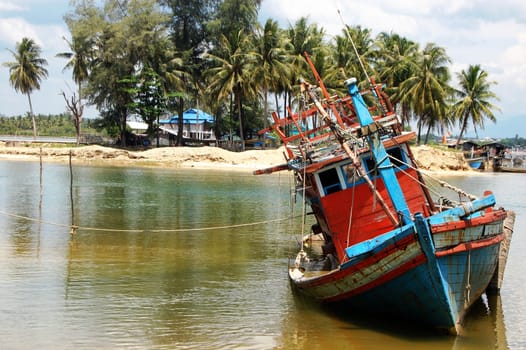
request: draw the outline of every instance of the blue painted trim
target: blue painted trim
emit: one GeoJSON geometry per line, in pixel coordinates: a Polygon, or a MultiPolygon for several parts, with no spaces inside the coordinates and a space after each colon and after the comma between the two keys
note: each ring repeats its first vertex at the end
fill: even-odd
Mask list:
{"type": "Polygon", "coordinates": [[[399,319],[409,320],[439,328],[448,330],[455,327],[455,319],[451,317],[450,309],[445,309],[439,302],[431,281],[430,276],[427,270],[427,266],[423,264],[411,270],[396,278],[358,295],[344,301],[345,305],[354,313],[361,311],[368,315],[377,315],[377,317],[385,317],[395,321],[399,319]]]}
{"type": "Polygon", "coordinates": [[[356,244],[345,249],[346,254],[350,260],[341,266],[342,268],[346,268],[371,255],[377,253],[394,244],[398,241],[410,235],[415,233],[415,228],[413,224],[409,224],[373,238],[356,244]]]}
{"type": "Polygon", "coordinates": [[[439,264],[435,255],[435,249],[431,233],[430,227],[421,213],[415,213],[415,224],[417,232],[417,236],[421,247],[427,260],[427,268],[432,283],[431,287],[437,295],[437,302],[441,304],[444,310],[449,310],[450,316],[455,322],[457,321],[458,313],[456,306],[456,302],[453,307],[450,297],[449,289],[447,281],[443,277],[439,264]]]}
{"type": "MultiPolygon", "coordinates": [[[[411,222],[410,213],[404,196],[397,179],[392,165],[378,133],[375,132],[367,136],[371,151],[375,159],[381,176],[388,192],[391,200],[397,212],[402,213],[402,221],[405,225],[411,222]]],[[[346,83],[350,95],[358,118],[362,127],[370,125],[374,123],[374,121],[368,110],[368,108],[359,91],[356,83],[356,79],[349,79],[346,83]]]]}
{"type": "Polygon", "coordinates": [[[447,222],[456,221],[460,219],[479,216],[482,214],[476,213],[482,210],[495,205],[496,201],[494,196],[495,195],[491,194],[487,196],[480,199],[475,200],[471,202],[466,202],[460,205],[445,211],[436,214],[429,217],[429,222],[431,225],[442,224],[447,222]]]}

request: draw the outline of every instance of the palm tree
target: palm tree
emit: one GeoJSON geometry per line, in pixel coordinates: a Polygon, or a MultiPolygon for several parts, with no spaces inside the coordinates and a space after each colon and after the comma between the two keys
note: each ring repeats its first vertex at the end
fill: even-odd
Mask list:
{"type": "Polygon", "coordinates": [[[459,117],[459,123],[461,128],[457,142],[458,145],[470,121],[476,130],[477,126],[484,128],[484,119],[486,118],[496,123],[496,119],[493,110],[499,109],[489,101],[493,99],[498,100],[497,95],[491,91],[491,86],[497,82],[488,81],[488,73],[481,68],[480,65],[470,65],[467,70],[463,70],[457,74],[460,88],[456,92],[460,99],[453,105],[454,114],[459,117]]]}
{"type": "Polygon", "coordinates": [[[70,41],[65,38],[64,39],[69,46],[70,52],[63,52],[56,55],[58,57],[68,59],[68,61],[63,70],[72,69],[72,75],[73,79],[77,85],[78,98],[77,100],[73,94],[70,104],[64,95],[68,107],[74,116],[74,121],[77,137],[77,147],[80,141],[82,117],[83,113],[82,94],[82,83],[88,79],[89,69],[89,49],[90,47],[87,41],[79,39],[75,37],[70,41]]]}
{"type": "Polygon", "coordinates": [[[31,94],[34,89],[39,90],[41,81],[48,76],[48,71],[43,67],[48,64],[46,60],[40,57],[41,49],[32,39],[24,37],[20,42],[17,42],[15,51],[8,50],[12,53],[15,60],[14,62],[6,62],[2,64],[9,68],[10,75],[9,80],[15,91],[20,92],[27,95],[30,109],[30,114],[32,119],[33,133],[35,139],[37,134],[35,121],[31,99],[31,94]]]}
{"type": "Polygon", "coordinates": [[[72,69],[72,76],[76,84],[78,89],[79,99],[83,99],[82,98],[81,84],[88,78],[89,70],[89,54],[88,54],[90,46],[86,41],[77,38],[73,38],[70,42],[67,38],[63,38],[69,46],[70,52],[65,52],[59,53],[55,56],[58,57],[68,59],[68,61],[63,69],[72,69]]]}
{"type": "Polygon", "coordinates": [[[418,54],[415,61],[411,62],[413,75],[404,81],[400,87],[400,102],[409,104],[414,112],[418,115],[418,129],[417,142],[420,143],[422,127],[427,126],[428,128],[427,135],[432,128],[442,128],[448,123],[446,109],[442,107],[446,105],[447,97],[450,93],[451,89],[448,83],[450,75],[447,64],[451,62],[444,49],[429,42],[422,52],[418,54]]]}
{"type": "Polygon", "coordinates": [[[256,69],[255,80],[260,86],[263,94],[264,126],[266,129],[268,122],[268,93],[271,91],[278,92],[280,79],[286,78],[290,75],[290,71],[288,63],[288,56],[284,48],[284,37],[282,36],[277,22],[269,18],[262,29],[256,32],[255,49],[255,57],[257,61],[255,64],[255,71],[256,69]]]}
{"type": "MultiPolygon", "coordinates": [[[[346,26],[341,35],[336,35],[330,48],[329,57],[331,59],[325,61],[325,66],[321,69],[326,71],[322,75],[324,78],[324,82],[329,91],[333,89],[335,93],[347,94],[343,82],[347,79],[353,77],[362,82],[366,82],[365,86],[369,86],[367,76],[372,73],[373,65],[372,54],[373,42],[370,29],[365,29],[360,26],[346,26]]],[[[316,67],[320,73],[319,66],[316,67]]]]}
{"type": "MultiPolygon", "coordinates": [[[[284,99],[287,105],[291,106],[292,102],[292,87],[299,82],[299,78],[306,72],[310,71],[307,63],[303,56],[305,52],[312,56],[316,55],[317,52],[324,49],[324,44],[323,40],[325,33],[323,29],[318,27],[317,24],[309,24],[307,17],[303,17],[298,20],[286,30],[285,34],[287,42],[287,52],[290,58],[289,66],[290,68],[290,75],[282,80],[281,84],[285,94],[289,94],[284,99]]],[[[313,57],[313,61],[317,59],[313,57]]]]}
{"type": "Polygon", "coordinates": [[[210,53],[208,56],[215,66],[207,70],[210,81],[208,88],[209,93],[213,94],[219,100],[226,101],[233,95],[236,105],[238,115],[239,127],[239,131],[242,144],[242,150],[245,150],[242,116],[242,97],[255,97],[257,93],[256,85],[252,76],[255,59],[251,49],[251,37],[245,34],[243,30],[240,30],[237,35],[233,37],[229,40],[225,35],[220,35],[219,46],[215,54],[210,53]]]}
{"type": "Polygon", "coordinates": [[[381,82],[387,83],[387,91],[391,98],[394,106],[401,104],[401,120],[402,128],[409,123],[410,119],[409,106],[407,103],[400,103],[400,86],[404,81],[413,76],[413,67],[417,57],[419,48],[418,44],[408,39],[397,34],[392,33],[382,32],[377,37],[375,43],[377,47],[377,58],[375,62],[376,68],[380,75],[381,82]]]}

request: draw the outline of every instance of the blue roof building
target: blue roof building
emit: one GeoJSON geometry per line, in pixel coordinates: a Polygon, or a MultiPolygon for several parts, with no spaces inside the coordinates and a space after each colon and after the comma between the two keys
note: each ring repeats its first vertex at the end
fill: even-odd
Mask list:
{"type": "MultiPolygon", "coordinates": [[[[192,108],[187,110],[183,114],[183,120],[184,124],[201,124],[205,122],[209,123],[213,123],[215,117],[199,109],[192,108]]],[[[174,115],[169,119],[160,120],[159,123],[162,124],[178,124],[179,119],[178,115],[174,115]]]]}
{"type": "MultiPolygon", "coordinates": [[[[211,115],[199,109],[194,108],[186,110],[183,114],[183,138],[201,141],[212,141],[216,139],[213,128],[214,117],[211,115]]],[[[168,119],[159,120],[160,125],[160,129],[170,134],[177,136],[179,118],[177,114],[168,119]]]]}

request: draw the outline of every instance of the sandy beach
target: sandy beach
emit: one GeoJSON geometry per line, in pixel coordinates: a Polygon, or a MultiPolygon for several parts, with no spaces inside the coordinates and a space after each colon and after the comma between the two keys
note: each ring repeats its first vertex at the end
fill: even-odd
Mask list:
{"type": "MultiPolygon", "coordinates": [[[[115,166],[142,166],[176,168],[187,168],[237,170],[251,172],[255,170],[269,167],[285,163],[284,148],[261,150],[251,150],[243,152],[232,152],[216,147],[165,147],[142,150],[130,150],[94,145],[75,147],[50,145],[24,144],[14,144],[0,142],[0,160],[14,160],[37,161],[42,157],[43,162],[68,162],[71,153],[72,163],[115,166]]],[[[465,161],[461,153],[445,151],[425,145],[412,148],[415,157],[421,169],[434,172],[451,171],[469,171],[469,167],[465,161]]]]}

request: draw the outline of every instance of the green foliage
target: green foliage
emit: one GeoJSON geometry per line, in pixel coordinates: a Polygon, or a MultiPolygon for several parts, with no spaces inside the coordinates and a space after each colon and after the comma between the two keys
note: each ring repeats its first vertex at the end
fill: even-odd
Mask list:
{"type": "Polygon", "coordinates": [[[493,111],[499,109],[490,102],[493,100],[499,100],[495,93],[491,91],[491,87],[495,82],[490,81],[487,72],[482,69],[479,65],[470,65],[467,70],[463,70],[457,74],[460,87],[455,93],[458,97],[457,102],[453,104],[453,109],[454,116],[458,118],[459,124],[461,127],[457,143],[459,143],[469,123],[471,122],[476,132],[478,127],[484,128],[484,120],[487,119],[496,123],[496,118],[493,111]]]}
{"type": "MultiPolygon", "coordinates": [[[[74,137],[77,135],[71,115],[64,113],[59,115],[36,115],[35,120],[38,126],[39,136],[74,137]]],[[[26,116],[4,117],[0,117],[0,135],[12,135],[31,136],[33,135],[32,126],[32,118],[27,114],[26,116]]],[[[96,120],[88,119],[84,119],[82,125],[85,134],[100,134],[100,129],[96,130],[96,120]]]]}
{"type": "Polygon", "coordinates": [[[91,2],[79,1],[75,3],[75,12],[67,16],[67,22],[74,39],[93,44],[89,53],[89,75],[86,86],[85,93],[90,103],[96,105],[105,120],[105,125],[109,128],[117,127],[124,145],[126,141],[126,121],[128,114],[134,110],[129,108],[135,102],[128,88],[122,88],[123,80],[139,75],[147,67],[155,71],[163,81],[162,86],[166,89],[174,84],[174,79],[168,66],[172,61],[172,51],[166,26],[169,18],[160,11],[156,2],[152,0],[136,0],[125,2],[114,0],[106,0],[100,8],[91,2]]]}
{"type": "MultiPolygon", "coordinates": [[[[358,77],[361,88],[369,88],[368,76],[388,84],[388,91],[393,97],[393,105],[401,115],[406,129],[412,117],[417,120],[419,139],[421,130],[426,133],[426,141],[433,132],[439,134],[454,123],[460,123],[463,130],[469,124],[475,128],[483,128],[485,119],[493,120],[495,106],[485,102],[496,97],[489,89],[491,84],[483,70],[473,71],[471,67],[458,77],[464,96],[450,87],[450,62],[445,49],[428,42],[422,49],[414,42],[395,33],[381,33],[374,38],[371,29],[347,25],[345,31],[328,40],[324,29],[304,17],[284,29],[269,18],[262,27],[257,23],[260,1],[248,0],[101,0],[71,0],[72,11],[64,17],[72,36],[68,41],[70,52],[58,53],[59,57],[68,59],[66,67],[72,69],[80,100],[97,107],[102,118],[95,123],[125,142],[127,116],[138,113],[153,131],[154,121],[164,112],[181,114],[188,107],[202,108],[215,112],[217,136],[237,130],[240,136],[248,138],[254,129],[266,126],[269,118],[268,108],[283,112],[286,105],[293,107],[299,103],[298,81],[301,77],[314,82],[302,53],[308,52],[331,94],[344,93],[343,82],[350,77],[358,77]],[[483,92],[479,112],[465,104],[471,87],[480,87],[483,92]],[[348,37],[353,39],[357,53],[348,37]],[[361,67],[362,62],[367,74],[361,67]]],[[[8,133],[19,133],[26,128],[16,127],[8,133]]],[[[66,127],[57,126],[54,133],[66,127]]],[[[45,133],[52,133],[50,126],[45,133]]]]}
{"type": "Polygon", "coordinates": [[[26,94],[28,98],[30,113],[32,119],[33,137],[37,135],[36,123],[34,117],[33,109],[31,99],[31,93],[35,90],[39,90],[41,81],[48,76],[48,72],[46,68],[47,62],[41,55],[41,50],[40,46],[36,44],[34,40],[29,38],[24,37],[21,41],[16,44],[16,51],[9,50],[12,54],[15,60],[14,62],[5,62],[3,65],[9,68],[9,79],[10,83],[16,91],[26,94]]]}
{"type": "MultiPolygon", "coordinates": [[[[218,39],[222,35],[226,36],[228,40],[235,39],[240,31],[247,33],[254,33],[257,23],[258,6],[254,0],[223,0],[219,5],[214,19],[208,23],[208,29],[212,35],[211,39],[218,39]]],[[[216,40],[212,40],[215,44],[216,40]]]]}
{"type": "Polygon", "coordinates": [[[118,82],[124,85],[124,90],[130,94],[130,98],[133,102],[128,105],[132,111],[135,111],[149,127],[147,132],[150,136],[154,134],[154,124],[159,118],[162,113],[166,111],[167,108],[168,98],[164,93],[160,77],[156,72],[151,69],[145,69],[137,76],[122,80],[118,82]]]}
{"type": "Polygon", "coordinates": [[[16,44],[16,50],[14,51],[9,50],[12,54],[15,61],[11,62],[5,62],[3,65],[9,68],[10,74],[9,80],[15,90],[24,94],[30,94],[35,90],[39,90],[41,81],[48,76],[48,71],[43,67],[47,65],[47,61],[41,57],[41,50],[40,46],[36,44],[34,40],[29,38],[24,37],[21,41],[16,44]]]}
{"type": "Polygon", "coordinates": [[[512,138],[507,138],[499,140],[499,142],[509,147],[522,147],[522,148],[526,147],[526,138],[520,137],[517,134],[516,137],[512,138]]]}
{"type": "Polygon", "coordinates": [[[211,36],[208,30],[207,25],[212,19],[217,10],[220,1],[216,0],[195,0],[191,1],[185,0],[159,0],[160,4],[165,6],[170,16],[169,25],[172,30],[171,35],[173,41],[178,50],[182,52],[191,51],[192,60],[201,55],[205,48],[206,41],[210,40],[211,36]]]}

